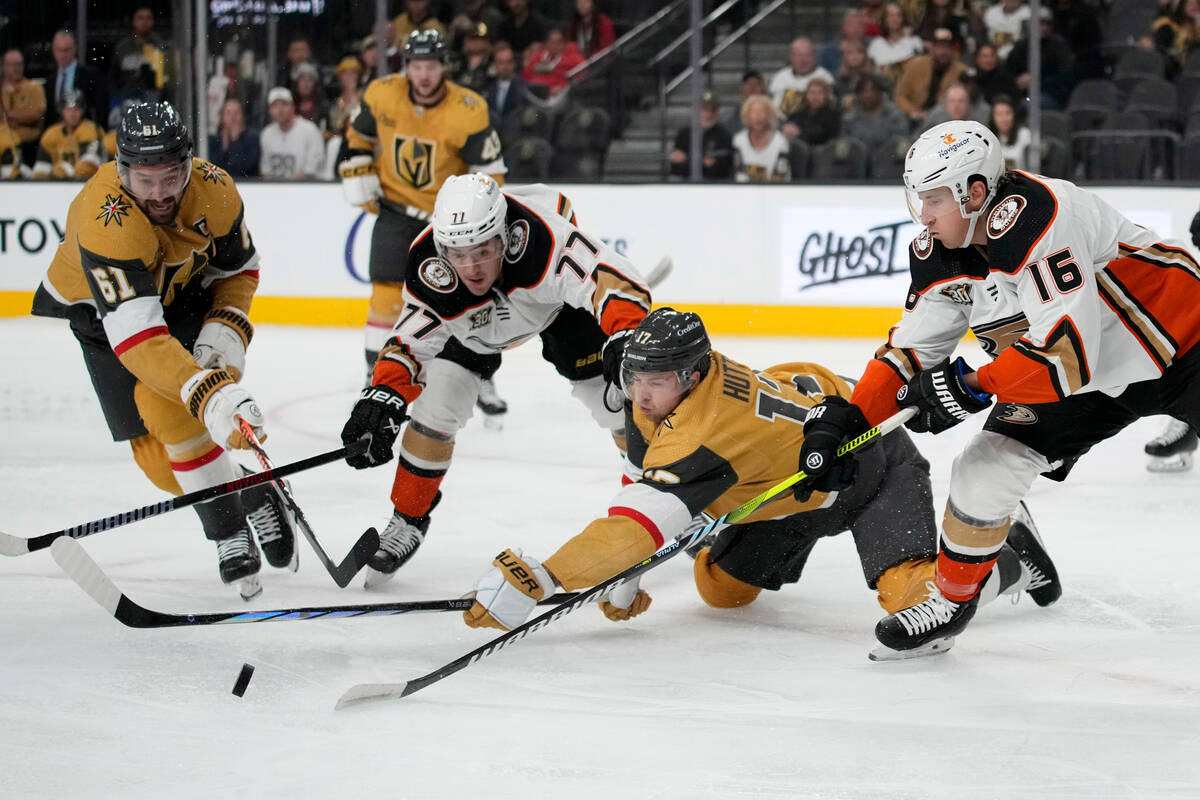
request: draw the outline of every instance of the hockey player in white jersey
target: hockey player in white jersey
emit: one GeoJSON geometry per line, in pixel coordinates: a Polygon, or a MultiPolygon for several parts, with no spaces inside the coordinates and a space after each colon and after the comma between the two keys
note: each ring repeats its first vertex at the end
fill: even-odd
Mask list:
{"type": "Polygon", "coordinates": [[[987,421],[954,462],[939,551],[937,579],[928,601],[884,618],[875,631],[881,644],[894,651],[912,651],[952,640],[972,619],[980,590],[1006,537],[1014,510],[1038,474],[1062,481],[1082,454],[1142,416],[1167,413],[1195,425],[1200,417],[1200,266],[1183,248],[1162,243],[1156,234],[1129,221],[1096,196],[1068,182],[1005,169],[997,140],[987,128],[972,121],[939,125],[917,138],[906,159],[904,178],[913,215],[926,227],[910,246],[911,285],[903,315],[857,385],[852,398],[872,424],[908,405],[920,409],[909,428],[936,434],[991,406],[987,421]],[[960,339],[972,327],[995,359],[975,372],[963,359],[949,360],[960,339]]]}
{"type": "Polygon", "coordinates": [[[381,353],[371,379],[341,432],[344,443],[369,437],[369,450],[346,461],[359,469],[389,462],[402,423],[407,420],[391,495],[393,513],[368,568],[368,587],[387,579],[413,555],[424,539],[451,458],[456,434],[469,420],[482,384],[498,369],[503,351],[540,336],[544,356],[571,385],[571,392],[624,450],[623,399],[619,389],[610,386],[619,368],[625,340],[650,309],[650,293],[635,266],[597,239],[578,230],[568,199],[543,185],[502,189],[490,176],[473,173],[448,178],[438,193],[431,223],[416,239],[409,254],[410,273],[403,290],[404,309],[381,353]]]}

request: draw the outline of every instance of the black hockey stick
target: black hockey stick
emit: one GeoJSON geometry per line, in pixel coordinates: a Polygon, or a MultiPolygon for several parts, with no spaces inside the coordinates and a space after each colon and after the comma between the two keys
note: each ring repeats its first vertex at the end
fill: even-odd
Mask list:
{"type": "Polygon", "coordinates": [[[362,452],[366,448],[367,440],[361,440],[344,447],[272,469],[250,474],[225,483],[209,487],[117,514],[83,523],[60,530],[29,538],[19,537],[0,531],[0,555],[17,556],[47,548],[55,540],[61,537],[80,538],[193,505],[342,459],[362,452]]]}
{"type": "MultiPolygon", "coordinates": [[[[464,655],[425,675],[405,682],[355,685],[346,690],[336,703],[336,709],[374,700],[406,697],[461,670],[470,665],[491,655],[596,599],[617,586],[659,565],[706,536],[718,526],[737,522],[749,516],[759,507],[807,477],[804,472],[798,472],[732,511],[685,536],[674,540],[644,560],[569,600],[565,600],[547,611],[464,655]]],[[[839,448],[838,455],[844,455],[892,431],[917,413],[914,407],[902,410],[839,448]]]]}
{"type": "MultiPolygon", "coordinates": [[[[299,527],[320,561],[338,586],[344,588],[348,585],[379,547],[378,533],[375,528],[368,528],[359,538],[341,563],[335,565],[318,541],[302,511],[295,501],[286,485],[280,479],[273,481],[281,498],[295,517],[299,527]]],[[[239,428],[263,469],[267,471],[273,469],[270,460],[250,425],[246,421],[239,418],[239,428]]]]}
{"type": "MultiPolygon", "coordinates": [[[[473,597],[442,600],[303,607],[243,612],[172,613],[158,611],[141,606],[120,590],[112,580],[78,542],[66,537],[61,537],[51,545],[51,556],[73,581],[119,622],[132,628],[154,628],[251,623],[294,620],[302,621],[330,617],[337,618],[401,614],[419,612],[465,611],[474,604],[473,597]]],[[[574,598],[574,594],[557,594],[540,601],[540,605],[551,605],[574,598]]]]}

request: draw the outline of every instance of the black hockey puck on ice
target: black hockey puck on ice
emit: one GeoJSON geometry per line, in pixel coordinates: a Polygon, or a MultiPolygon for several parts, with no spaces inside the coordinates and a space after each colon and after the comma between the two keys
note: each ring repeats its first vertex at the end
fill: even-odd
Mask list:
{"type": "Polygon", "coordinates": [[[247,688],[253,674],[255,667],[248,663],[244,663],[237,680],[232,690],[233,694],[239,697],[243,696],[247,688]]]}

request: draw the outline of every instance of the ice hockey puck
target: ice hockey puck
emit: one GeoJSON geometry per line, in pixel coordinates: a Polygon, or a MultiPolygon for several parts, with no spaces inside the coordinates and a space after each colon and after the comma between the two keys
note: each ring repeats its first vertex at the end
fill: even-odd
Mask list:
{"type": "Polygon", "coordinates": [[[239,697],[243,696],[247,688],[253,674],[255,667],[248,663],[244,663],[236,682],[232,690],[233,694],[239,697]]]}

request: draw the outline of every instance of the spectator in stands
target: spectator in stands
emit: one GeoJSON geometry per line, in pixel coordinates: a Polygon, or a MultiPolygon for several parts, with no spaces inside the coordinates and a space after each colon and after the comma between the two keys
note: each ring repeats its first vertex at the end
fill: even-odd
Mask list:
{"type": "Polygon", "coordinates": [[[1188,49],[1200,41],[1200,0],[1175,0],[1173,8],[1169,6],[1163,10],[1169,12],[1154,20],[1152,27],[1154,47],[1173,61],[1173,72],[1182,66],[1188,49]]]}
{"type": "Polygon", "coordinates": [[[450,25],[450,46],[457,51],[461,51],[465,34],[474,28],[479,23],[486,25],[489,36],[494,37],[499,30],[505,16],[487,0],[460,0],[457,14],[453,18],[450,25]]]}
{"type": "Polygon", "coordinates": [[[84,118],[85,101],[80,90],[72,89],[64,92],[59,114],[61,121],[48,127],[39,139],[39,147],[33,173],[34,178],[80,179],[85,180],[93,175],[105,158],[101,143],[101,131],[93,122],[84,118]]]}
{"type": "Polygon", "coordinates": [[[478,22],[474,28],[466,33],[462,40],[462,49],[452,77],[453,81],[480,94],[484,93],[491,80],[492,66],[492,45],[486,23],[478,22]]]}
{"type": "MultiPolygon", "coordinates": [[[[725,181],[733,178],[733,146],[731,133],[718,121],[719,105],[711,92],[705,92],[700,108],[699,120],[702,131],[702,178],[709,181],[725,181]]],[[[690,174],[690,159],[691,125],[684,125],[677,133],[669,157],[671,174],[687,178],[690,174]]]]}
{"type": "Polygon", "coordinates": [[[1027,168],[1028,148],[1032,141],[1032,135],[1021,119],[1017,108],[1012,99],[1005,96],[997,96],[991,106],[991,113],[987,123],[989,127],[999,140],[1006,170],[1027,168]]]}
{"type": "Polygon", "coordinates": [[[765,95],[754,95],[744,101],[741,108],[741,119],[744,127],[733,136],[734,160],[734,174],[736,182],[775,183],[785,183],[791,181],[791,170],[789,158],[790,143],[776,128],[776,109],[771,98],[765,95]]]}
{"type": "Polygon", "coordinates": [[[912,34],[910,24],[900,3],[892,2],[884,6],[882,29],[881,35],[870,42],[867,51],[867,55],[881,74],[894,84],[898,79],[904,62],[913,57],[923,53],[924,45],[920,38],[912,34]]]}
{"type": "Polygon", "coordinates": [[[736,103],[729,107],[722,108],[719,115],[719,122],[729,131],[734,132],[742,128],[740,116],[741,106],[748,97],[759,94],[768,94],[765,82],[760,72],[756,70],[749,70],[743,74],[739,89],[739,97],[736,103]]]}
{"type": "Polygon", "coordinates": [[[561,92],[568,87],[567,73],[575,67],[583,63],[583,58],[574,42],[567,41],[564,33],[560,28],[549,31],[543,44],[532,49],[526,61],[522,76],[526,83],[531,85],[538,84],[545,85],[552,96],[561,92]]]}
{"type": "Polygon", "coordinates": [[[320,73],[315,64],[302,62],[293,72],[292,89],[296,112],[299,116],[316,124],[319,130],[323,130],[327,123],[329,111],[328,102],[320,85],[320,73]]]}
{"type": "Polygon", "coordinates": [[[866,43],[864,32],[865,24],[862,12],[855,8],[849,8],[843,14],[840,37],[838,40],[829,42],[822,46],[817,63],[831,74],[836,75],[839,71],[846,48],[852,45],[861,46],[865,51],[866,43]]]}
{"type": "Polygon", "coordinates": [[[868,42],[883,35],[883,26],[885,5],[883,0],[864,0],[861,11],[863,16],[864,34],[868,42]]]}
{"type": "Polygon", "coordinates": [[[605,14],[596,9],[594,0],[575,0],[575,13],[566,30],[567,39],[575,43],[585,60],[612,45],[616,39],[615,30],[611,19],[605,14]]]}
{"type": "Polygon", "coordinates": [[[862,43],[847,42],[845,46],[841,62],[832,91],[835,102],[843,108],[847,108],[853,99],[858,81],[864,76],[878,74],[868,56],[865,47],[862,43]]]}
{"type": "MultiPolygon", "coordinates": [[[[1049,9],[1043,6],[1039,23],[1041,42],[1041,105],[1042,109],[1059,110],[1065,108],[1070,93],[1076,83],[1073,55],[1067,40],[1052,29],[1052,14],[1049,9]]],[[[1031,79],[1028,71],[1029,59],[1029,38],[1027,34],[1014,45],[1005,63],[1007,71],[1013,75],[1021,92],[1027,93],[1031,79]]]]}
{"type": "Polygon", "coordinates": [[[925,42],[927,51],[931,50],[936,41],[936,32],[943,29],[950,32],[956,51],[960,53],[965,48],[969,24],[967,16],[959,10],[961,0],[928,0],[924,14],[914,33],[925,42]]]}
{"type": "Polygon", "coordinates": [[[12,180],[19,179],[28,175],[30,170],[22,161],[20,136],[10,127],[4,107],[0,104],[0,180],[12,180]]]}
{"type": "Polygon", "coordinates": [[[336,68],[335,74],[339,88],[339,93],[335,101],[331,104],[326,131],[341,137],[342,141],[334,164],[340,164],[347,156],[348,149],[346,131],[349,125],[360,111],[362,90],[361,78],[364,68],[360,61],[352,56],[347,56],[340,61],[336,68]]]}
{"type": "Polygon", "coordinates": [[[153,11],[149,6],[137,7],[131,17],[131,33],[115,45],[111,61],[110,79],[115,100],[131,99],[151,102],[163,99],[167,83],[167,62],[165,46],[153,31],[155,22],[153,11]]]}
{"type": "Polygon", "coordinates": [[[492,120],[498,129],[503,130],[507,127],[506,123],[517,115],[528,102],[527,88],[525,82],[517,73],[517,64],[516,55],[509,44],[502,42],[496,46],[493,55],[492,64],[495,76],[484,93],[492,120]]]}
{"type": "Polygon", "coordinates": [[[969,89],[964,83],[955,83],[946,89],[943,95],[942,102],[929,113],[922,128],[924,131],[943,122],[972,120],[985,123],[988,118],[989,111],[986,105],[974,107],[972,103],[969,89]]]}
{"type": "Polygon", "coordinates": [[[788,116],[780,131],[789,139],[799,138],[812,146],[820,145],[838,136],[841,123],[841,112],[833,98],[829,84],[819,78],[815,78],[808,83],[805,90],[803,103],[799,109],[788,116]]]}
{"type": "Polygon", "coordinates": [[[931,54],[915,56],[905,63],[895,90],[894,99],[898,107],[916,124],[922,127],[939,98],[950,85],[959,82],[966,68],[959,59],[952,32],[945,28],[940,28],[932,33],[931,54]]]}
{"type": "Polygon", "coordinates": [[[0,86],[0,94],[9,125],[21,140],[22,163],[31,168],[36,158],[39,139],[44,128],[46,111],[46,99],[42,85],[26,78],[24,74],[24,58],[21,50],[13,48],[4,53],[3,76],[0,86]]]}
{"type": "Polygon", "coordinates": [[[277,68],[274,86],[292,86],[297,69],[302,65],[309,64],[316,66],[313,59],[311,46],[307,39],[301,36],[296,36],[289,42],[283,63],[277,68]]]}
{"type": "Polygon", "coordinates": [[[788,59],[789,64],[778,71],[772,76],[768,88],[779,112],[785,116],[798,109],[802,102],[804,90],[811,79],[819,77],[831,86],[834,81],[833,74],[818,65],[811,40],[806,37],[798,37],[790,43],[788,59]]]}
{"type": "Polygon", "coordinates": [[[263,129],[260,139],[261,148],[260,169],[261,178],[275,180],[291,180],[316,179],[321,175],[324,164],[324,143],[321,133],[312,122],[297,115],[292,94],[288,87],[276,86],[268,94],[269,113],[273,121],[263,129]]]}
{"type": "Polygon", "coordinates": [[[236,99],[227,99],[221,107],[218,133],[209,139],[209,160],[226,171],[234,178],[259,177],[261,153],[259,134],[255,130],[247,129],[243,108],[236,99]]]}
{"type": "Polygon", "coordinates": [[[403,0],[404,11],[395,17],[392,21],[392,43],[398,50],[402,50],[410,34],[416,30],[435,29],[446,39],[447,31],[442,22],[433,15],[430,0],[403,0]]]}
{"type": "Polygon", "coordinates": [[[877,150],[891,145],[899,139],[908,139],[909,120],[889,98],[882,80],[877,76],[869,75],[860,79],[855,89],[852,103],[843,116],[841,128],[843,135],[859,139],[867,145],[869,150],[877,150]]]}
{"type": "Polygon", "coordinates": [[[1030,16],[1030,9],[1024,0],[997,0],[994,4],[987,9],[983,16],[983,21],[986,31],[987,41],[996,48],[999,58],[1006,58],[1016,40],[1022,35],[1024,27],[1030,16]]]}
{"type": "Polygon", "coordinates": [[[517,55],[519,64],[525,64],[532,46],[540,45],[546,37],[549,26],[539,13],[531,8],[529,0],[505,0],[508,13],[498,32],[497,38],[508,43],[517,55]]]}
{"type": "Polygon", "coordinates": [[[53,93],[48,99],[47,123],[58,121],[57,112],[51,118],[50,109],[57,109],[62,102],[64,92],[74,90],[81,92],[85,104],[84,111],[88,118],[99,124],[104,123],[107,119],[109,108],[108,90],[106,77],[98,70],[77,60],[77,47],[74,34],[66,30],[58,30],[52,38],[51,50],[57,68],[47,77],[47,85],[53,93]]]}
{"type": "Polygon", "coordinates": [[[999,59],[995,48],[989,44],[981,44],[976,52],[974,69],[969,72],[969,79],[985,102],[992,104],[997,96],[1004,95],[1010,98],[1020,97],[1020,93],[1015,80],[1004,65],[999,59]]]}

